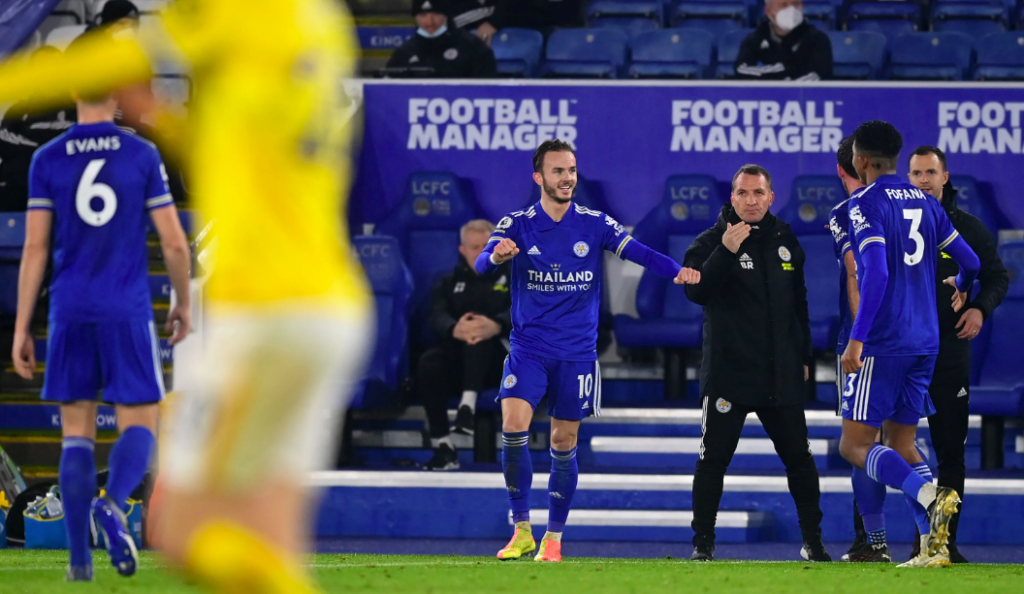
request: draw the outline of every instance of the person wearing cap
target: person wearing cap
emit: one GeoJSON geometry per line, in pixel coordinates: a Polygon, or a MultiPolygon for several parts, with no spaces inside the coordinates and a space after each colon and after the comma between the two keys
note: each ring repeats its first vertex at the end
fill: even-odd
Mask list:
{"type": "Polygon", "coordinates": [[[108,0],[103,6],[100,14],[97,18],[97,26],[108,29],[112,34],[124,29],[138,29],[140,22],[140,10],[129,0],[108,0]]]}
{"type": "Polygon", "coordinates": [[[388,62],[383,74],[389,77],[418,78],[497,78],[497,68],[493,52],[485,42],[464,30],[449,26],[448,19],[449,6],[447,0],[414,0],[412,10],[417,22],[416,34],[396,50],[388,62]]]}

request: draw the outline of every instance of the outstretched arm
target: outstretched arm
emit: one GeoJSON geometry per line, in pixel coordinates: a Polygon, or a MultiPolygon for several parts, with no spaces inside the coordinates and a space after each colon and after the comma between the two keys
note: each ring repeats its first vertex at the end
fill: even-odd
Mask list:
{"type": "Polygon", "coordinates": [[[652,249],[631,237],[626,237],[619,251],[619,256],[623,259],[636,263],[664,278],[672,278],[676,284],[696,284],[700,282],[700,272],[694,269],[684,268],[671,258],[652,249]]]}

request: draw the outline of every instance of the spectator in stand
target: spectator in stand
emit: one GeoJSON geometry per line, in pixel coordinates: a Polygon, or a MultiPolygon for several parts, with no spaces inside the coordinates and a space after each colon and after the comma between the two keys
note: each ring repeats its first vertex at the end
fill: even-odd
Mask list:
{"type": "Polygon", "coordinates": [[[390,77],[413,78],[497,78],[497,67],[493,52],[484,41],[461,29],[448,26],[448,0],[413,0],[413,11],[417,24],[416,34],[395,51],[387,64],[384,74],[390,77]]]}
{"type": "Polygon", "coordinates": [[[457,28],[472,32],[489,46],[494,35],[502,27],[501,22],[507,8],[508,0],[453,0],[451,12],[451,23],[457,28]]]}
{"type": "Polygon", "coordinates": [[[833,55],[829,37],[804,20],[802,0],[766,0],[765,13],[767,17],[742,43],[735,63],[736,77],[743,79],[814,81],[832,79],[833,55]]]}
{"type": "Polygon", "coordinates": [[[461,230],[460,260],[455,269],[435,286],[432,298],[431,327],[438,339],[438,344],[420,357],[416,375],[416,390],[426,411],[434,456],[424,467],[428,470],[450,470],[459,468],[457,455],[449,434],[448,417],[448,398],[462,395],[453,432],[473,436],[476,400],[482,390],[499,387],[502,376],[503,361],[508,353],[508,339],[511,329],[511,295],[509,290],[510,264],[504,264],[488,274],[477,274],[473,264],[486,246],[494,227],[488,220],[473,220],[464,225],[461,230]]]}
{"type": "Polygon", "coordinates": [[[502,26],[535,29],[547,36],[556,29],[580,27],[584,26],[585,7],[587,2],[580,0],[507,0],[506,8],[500,15],[502,26]],[[516,5],[513,10],[512,4],[516,5]]]}
{"type": "Polygon", "coordinates": [[[112,34],[125,29],[138,29],[140,22],[140,13],[137,7],[130,0],[109,0],[103,6],[100,14],[97,19],[97,26],[108,29],[112,34]]]}
{"type": "MultiPolygon", "coordinates": [[[[30,98],[15,103],[7,111],[0,122],[0,212],[18,212],[26,210],[28,197],[28,173],[32,157],[37,149],[66,131],[77,122],[76,108],[69,95],[66,107],[41,113],[27,108],[34,103],[30,98]]],[[[30,59],[35,62],[61,59],[61,51],[51,46],[42,46],[33,53],[30,59]]]]}

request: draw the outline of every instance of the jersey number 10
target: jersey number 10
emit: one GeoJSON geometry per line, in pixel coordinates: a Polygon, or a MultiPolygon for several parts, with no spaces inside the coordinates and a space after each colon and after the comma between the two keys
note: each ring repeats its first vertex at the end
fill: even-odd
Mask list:
{"type": "Polygon", "coordinates": [[[95,159],[88,163],[78,185],[76,196],[76,209],[81,219],[88,224],[95,227],[103,226],[112,219],[117,209],[117,195],[109,185],[96,181],[97,176],[105,164],[106,159],[95,159]],[[94,197],[99,199],[103,202],[102,210],[94,211],[91,204],[94,197]]]}

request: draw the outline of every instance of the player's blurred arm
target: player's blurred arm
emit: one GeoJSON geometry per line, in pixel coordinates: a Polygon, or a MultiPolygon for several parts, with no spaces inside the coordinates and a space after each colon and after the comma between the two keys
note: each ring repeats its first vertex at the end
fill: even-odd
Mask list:
{"type": "Polygon", "coordinates": [[[175,305],[168,317],[167,323],[168,329],[173,329],[174,334],[170,340],[171,346],[180,342],[189,334],[191,327],[190,253],[187,239],[180,222],[176,208],[171,204],[149,211],[159,236],[162,250],[172,286],[175,292],[175,305]]]}
{"type": "Polygon", "coordinates": [[[19,277],[17,310],[15,326],[15,334],[12,355],[16,372],[25,379],[31,379],[35,364],[34,341],[30,332],[31,322],[48,261],[53,214],[51,210],[43,208],[29,208],[26,217],[26,235],[19,277]]]}

